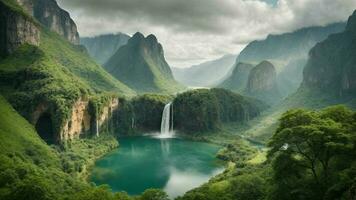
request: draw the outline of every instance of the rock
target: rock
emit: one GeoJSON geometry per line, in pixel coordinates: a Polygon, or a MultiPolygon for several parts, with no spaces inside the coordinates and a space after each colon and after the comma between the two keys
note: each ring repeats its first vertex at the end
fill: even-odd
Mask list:
{"type": "Polygon", "coordinates": [[[109,132],[110,127],[110,123],[116,111],[118,111],[119,105],[119,100],[116,98],[112,98],[110,102],[103,108],[103,112],[97,115],[90,111],[89,101],[83,98],[79,98],[72,106],[71,113],[69,119],[62,124],[55,124],[56,122],[54,119],[55,115],[56,117],[54,109],[48,103],[44,102],[39,103],[33,112],[30,118],[30,122],[37,127],[39,120],[43,115],[50,119],[46,121],[52,123],[50,127],[59,127],[59,129],[53,129],[53,140],[58,142],[63,141],[70,140],[82,137],[86,135],[100,135],[98,134],[106,128],[109,132]]]}
{"type": "Polygon", "coordinates": [[[36,19],[42,24],[46,27],[62,36],[72,43],[78,45],[79,43],[79,34],[77,31],[77,26],[71,18],[68,12],[59,7],[59,6],[55,0],[16,0],[24,9],[25,11],[36,19]]]}
{"type": "Polygon", "coordinates": [[[40,31],[38,25],[29,17],[23,14],[13,11],[12,9],[2,2],[0,2],[0,57],[2,57],[12,53],[19,47],[23,44],[27,43],[33,45],[38,46],[40,42],[40,31]]]}
{"type": "Polygon", "coordinates": [[[271,63],[267,61],[263,61],[252,69],[250,72],[245,92],[248,95],[264,101],[269,104],[274,104],[280,100],[281,99],[277,85],[276,72],[275,68],[271,63]]]}
{"type": "Polygon", "coordinates": [[[321,91],[327,94],[334,94],[338,96],[346,96],[350,94],[356,94],[356,10],[348,21],[346,29],[344,32],[332,35],[327,39],[317,44],[309,53],[309,59],[303,73],[303,79],[302,88],[306,88],[321,91]]]}
{"type": "Polygon", "coordinates": [[[226,80],[218,86],[224,88],[239,92],[242,92],[246,87],[248,80],[248,78],[250,71],[254,66],[250,64],[244,63],[238,63],[226,80]]]}

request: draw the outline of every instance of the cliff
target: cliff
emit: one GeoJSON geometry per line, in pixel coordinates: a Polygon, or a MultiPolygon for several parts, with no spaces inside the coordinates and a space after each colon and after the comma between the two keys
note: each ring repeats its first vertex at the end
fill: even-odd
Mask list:
{"type": "Polygon", "coordinates": [[[111,122],[114,118],[113,117],[118,110],[119,106],[119,102],[117,98],[111,98],[101,107],[98,113],[89,100],[85,98],[80,98],[71,106],[68,119],[63,121],[54,119],[56,118],[55,108],[49,102],[40,102],[35,108],[31,115],[30,122],[35,126],[37,131],[42,138],[49,143],[56,143],[61,141],[70,140],[90,135],[94,135],[99,136],[99,133],[103,131],[112,131],[111,122]]]}
{"type": "Polygon", "coordinates": [[[90,37],[85,37],[80,39],[80,43],[85,46],[92,58],[93,58],[100,64],[105,64],[116,52],[121,46],[126,45],[131,36],[121,33],[117,33],[119,34],[98,35],[100,36],[90,37]]]}
{"type": "Polygon", "coordinates": [[[0,2],[0,58],[10,54],[14,52],[17,48],[26,43],[38,46],[40,42],[40,34],[39,25],[34,22],[31,18],[22,13],[14,11],[10,6],[1,1],[0,2]]]}
{"type": "Polygon", "coordinates": [[[332,35],[324,41],[317,44],[309,53],[309,59],[304,71],[302,88],[306,88],[321,91],[327,94],[334,94],[340,97],[348,96],[349,95],[354,96],[356,93],[356,10],[348,20],[346,29],[344,32],[332,35]]]}
{"type": "Polygon", "coordinates": [[[250,72],[245,92],[248,95],[256,98],[260,100],[264,101],[269,104],[274,104],[278,101],[279,101],[281,97],[280,96],[277,84],[276,75],[277,77],[275,68],[271,63],[267,61],[263,61],[252,69],[250,72]]]}
{"type": "Polygon", "coordinates": [[[224,80],[221,84],[218,85],[218,87],[229,89],[234,91],[241,92],[246,88],[247,83],[249,74],[251,70],[254,66],[250,64],[244,63],[238,63],[231,73],[227,76],[228,78],[224,80]]]}
{"type": "Polygon", "coordinates": [[[109,60],[103,67],[113,76],[127,85],[131,88],[140,93],[160,92],[165,93],[174,93],[184,88],[174,80],[170,67],[165,59],[162,45],[158,42],[156,37],[152,35],[145,37],[140,33],[136,33],[128,42],[128,43],[120,48],[109,60]]]}
{"type": "Polygon", "coordinates": [[[32,16],[42,24],[49,29],[57,33],[65,38],[72,43],[78,45],[79,43],[79,34],[77,30],[77,26],[71,18],[68,12],[59,7],[59,6],[55,0],[16,0],[18,4],[22,6],[27,13],[32,16]]]}
{"type": "Polygon", "coordinates": [[[264,60],[268,60],[274,65],[277,72],[277,81],[279,85],[280,92],[283,97],[295,92],[299,87],[302,81],[303,69],[308,58],[308,54],[311,48],[319,42],[324,40],[331,34],[342,32],[345,29],[346,23],[335,23],[337,24],[332,24],[322,27],[307,27],[292,32],[275,35],[270,35],[265,39],[251,42],[243,49],[237,58],[235,68],[238,63],[243,62],[256,65],[264,60]]]}

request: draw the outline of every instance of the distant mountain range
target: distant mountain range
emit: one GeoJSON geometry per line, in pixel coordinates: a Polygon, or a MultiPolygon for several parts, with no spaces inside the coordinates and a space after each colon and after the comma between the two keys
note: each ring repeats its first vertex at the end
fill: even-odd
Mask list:
{"type": "Polygon", "coordinates": [[[173,93],[185,88],[174,80],[170,67],[165,59],[162,45],[158,42],[156,37],[152,35],[145,37],[140,33],[136,33],[128,42],[128,43],[120,48],[109,60],[103,67],[112,75],[119,80],[123,82],[131,88],[140,93],[150,93],[154,92],[165,93],[173,93]]]}
{"type": "Polygon", "coordinates": [[[236,59],[236,55],[227,55],[215,60],[207,62],[187,68],[172,68],[173,73],[175,78],[181,83],[188,86],[199,87],[206,87],[215,85],[219,81],[224,77],[233,66],[236,59]]]}
{"type": "Polygon", "coordinates": [[[245,77],[241,77],[249,74],[245,72],[242,74],[235,74],[240,72],[241,62],[247,64],[247,63],[255,65],[265,60],[267,60],[275,66],[277,74],[277,82],[281,95],[284,97],[296,91],[302,82],[302,76],[303,70],[308,58],[308,53],[311,48],[319,42],[326,39],[329,35],[343,31],[345,28],[346,23],[337,23],[322,27],[313,27],[305,28],[289,33],[277,35],[270,35],[264,40],[258,41],[254,41],[247,45],[238,56],[234,68],[226,75],[225,79],[217,86],[239,92],[243,89],[247,82],[240,82],[248,79],[245,77]],[[233,82],[237,77],[240,77],[237,82],[233,82]]]}
{"type": "Polygon", "coordinates": [[[102,65],[106,63],[112,55],[114,55],[117,50],[122,46],[126,44],[130,38],[131,37],[123,33],[119,33],[117,34],[111,34],[101,35],[93,37],[84,37],[80,39],[80,43],[86,47],[88,51],[88,52],[98,63],[102,65]]]}

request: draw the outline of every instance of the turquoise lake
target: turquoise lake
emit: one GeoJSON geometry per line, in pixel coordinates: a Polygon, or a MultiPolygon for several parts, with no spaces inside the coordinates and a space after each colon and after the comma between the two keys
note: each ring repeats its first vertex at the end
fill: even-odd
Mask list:
{"type": "Polygon", "coordinates": [[[180,139],[159,139],[148,137],[129,137],[119,139],[120,145],[118,149],[97,161],[91,175],[91,181],[98,185],[105,184],[110,185],[113,191],[125,191],[131,195],[136,195],[142,193],[145,189],[152,188],[160,188],[167,192],[170,197],[175,197],[183,194],[189,190],[199,186],[207,181],[213,176],[223,171],[223,167],[215,157],[215,155],[220,147],[215,145],[206,143],[189,141],[180,139]]]}

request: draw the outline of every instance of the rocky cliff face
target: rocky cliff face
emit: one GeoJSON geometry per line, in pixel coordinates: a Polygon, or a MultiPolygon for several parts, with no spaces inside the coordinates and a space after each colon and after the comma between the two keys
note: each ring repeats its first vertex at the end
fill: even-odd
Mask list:
{"type": "Polygon", "coordinates": [[[320,90],[330,93],[336,94],[339,96],[344,96],[350,94],[356,94],[356,10],[348,21],[347,26],[345,31],[341,33],[332,35],[329,38],[322,42],[317,44],[310,52],[308,62],[304,70],[304,74],[302,87],[320,90]]]}
{"type": "Polygon", "coordinates": [[[263,61],[252,69],[250,72],[245,92],[249,95],[257,98],[266,102],[267,103],[272,104],[276,103],[276,101],[280,100],[280,96],[277,84],[276,73],[275,67],[269,62],[267,61],[263,61]]]}
{"type": "Polygon", "coordinates": [[[32,20],[24,14],[19,13],[14,11],[8,6],[2,2],[0,2],[0,57],[10,54],[16,50],[21,45],[26,43],[38,46],[40,42],[40,31],[37,24],[32,20]]]}
{"type": "Polygon", "coordinates": [[[79,36],[76,25],[70,17],[68,12],[60,8],[55,0],[16,0],[26,11],[29,14],[39,21],[42,24],[46,27],[62,36],[74,44],[79,44],[79,36]]]}
{"type": "Polygon", "coordinates": [[[110,132],[110,122],[117,111],[119,107],[119,102],[117,98],[112,98],[110,102],[104,107],[102,112],[97,114],[91,111],[89,104],[89,100],[84,99],[80,98],[73,104],[69,119],[62,124],[54,124],[55,111],[48,103],[44,102],[38,104],[31,116],[31,123],[38,127],[45,126],[50,127],[55,127],[59,126],[58,132],[53,128],[52,133],[46,135],[51,135],[53,141],[61,141],[70,140],[82,137],[86,135],[96,135],[98,136],[100,132],[106,129],[110,132]],[[48,119],[44,121],[46,122],[41,122],[44,116],[48,119]]]}
{"type": "Polygon", "coordinates": [[[222,82],[219,86],[220,87],[228,89],[239,92],[242,92],[246,87],[248,81],[248,77],[251,70],[254,66],[250,64],[244,63],[238,63],[226,80],[222,82]]]}
{"type": "Polygon", "coordinates": [[[127,45],[122,46],[109,60],[103,67],[112,75],[119,80],[123,82],[131,88],[140,93],[157,92],[173,93],[182,89],[182,86],[174,80],[170,67],[164,58],[164,54],[162,46],[154,35],[150,35],[145,38],[141,33],[137,33],[128,41],[127,45]]]}
{"type": "Polygon", "coordinates": [[[128,35],[121,33],[113,35],[115,34],[102,35],[94,37],[88,37],[82,38],[80,39],[80,43],[86,47],[90,55],[100,64],[104,64],[108,61],[111,56],[113,56],[120,47],[127,44],[127,43],[130,38],[128,35]]]}
{"type": "Polygon", "coordinates": [[[287,96],[290,94],[295,92],[299,87],[302,81],[302,72],[308,58],[308,54],[311,48],[321,41],[325,40],[330,34],[338,33],[345,30],[346,23],[337,23],[322,27],[307,27],[293,32],[276,35],[269,35],[266,39],[252,42],[245,47],[237,58],[236,63],[243,62],[254,64],[254,65],[266,60],[270,61],[275,66],[277,73],[277,80],[280,85],[280,92],[283,96],[287,96]]]}

